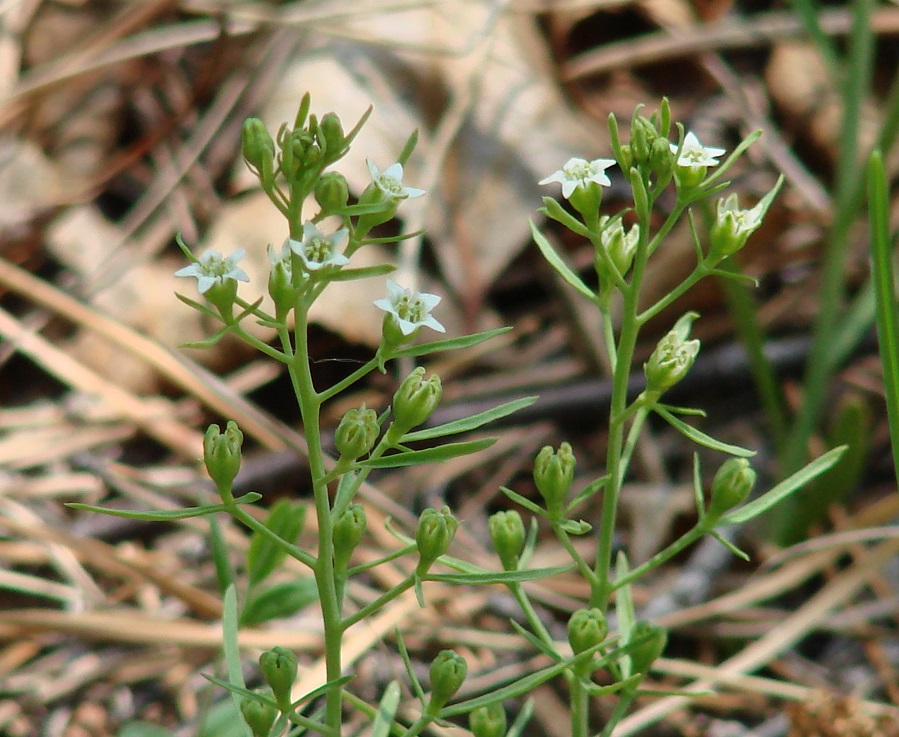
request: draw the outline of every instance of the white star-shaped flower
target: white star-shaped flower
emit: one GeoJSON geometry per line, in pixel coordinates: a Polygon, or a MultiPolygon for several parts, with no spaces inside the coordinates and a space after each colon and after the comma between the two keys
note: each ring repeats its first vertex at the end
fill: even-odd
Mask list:
{"type": "Polygon", "coordinates": [[[228,279],[239,281],[250,282],[249,278],[245,271],[237,266],[237,262],[245,256],[245,249],[239,249],[227,257],[214,250],[207,251],[195,262],[178,270],[174,275],[178,277],[195,277],[198,281],[198,290],[200,294],[205,294],[215,283],[223,283],[228,279]]]}
{"type": "Polygon", "coordinates": [[[365,159],[373,182],[380,190],[393,199],[403,199],[420,197],[425,194],[425,190],[403,186],[402,181],[404,172],[402,164],[394,163],[382,173],[371,160],[365,159]]]}
{"type": "Polygon", "coordinates": [[[286,241],[285,245],[302,260],[305,267],[310,273],[330,266],[339,267],[346,265],[350,260],[340,252],[347,246],[349,236],[347,228],[341,229],[330,235],[325,236],[312,221],[305,221],[303,228],[303,237],[301,241],[290,239],[286,241]]]}
{"type": "Polygon", "coordinates": [[[388,297],[374,301],[375,306],[393,316],[404,337],[410,335],[420,327],[428,327],[438,332],[446,332],[444,327],[429,312],[441,301],[441,297],[433,294],[414,292],[410,289],[405,289],[391,280],[387,280],[388,297]]]}
{"type": "MultiPolygon", "coordinates": [[[[677,161],[678,166],[694,168],[718,165],[718,157],[726,153],[725,149],[703,146],[693,132],[688,132],[685,136],[677,161]]],[[[673,154],[678,152],[678,145],[671,143],[670,148],[673,154]]]]}
{"type": "Polygon", "coordinates": [[[612,159],[598,159],[590,161],[580,158],[571,158],[561,169],[549,176],[539,181],[540,186],[557,182],[562,184],[562,194],[564,198],[569,199],[576,189],[588,186],[592,182],[602,186],[610,186],[611,182],[604,170],[618,163],[612,159]]]}

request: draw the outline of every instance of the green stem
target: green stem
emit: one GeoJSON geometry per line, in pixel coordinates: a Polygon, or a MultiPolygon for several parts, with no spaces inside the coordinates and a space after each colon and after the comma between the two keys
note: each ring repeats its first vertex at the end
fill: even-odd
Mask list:
{"type": "Polygon", "coordinates": [[[642,325],[654,317],[684,294],[709,273],[706,267],[701,263],[696,266],[691,274],[682,281],[679,285],[649,308],[640,313],[637,317],[638,322],[642,325]]]}
{"type": "Polygon", "coordinates": [[[598,583],[596,575],[583,558],[574,547],[567,532],[557,523],[553,523],[552,526],[553,531],[576,565],[583,578],[593,586],[598,583]]]}
{"type": "Polygon", "coordinates": [[[314,571],[317,563],[316,558],[306,551],[286,541],[238,505],[228,508],[228,513],[234,518],[252,530],[267,538],[285,550],[289,555],[307,566],[314,571]]]}
{"type": "Polygon", "coordinates": [[[571,733],[572,737],[588,737],[589,731],[589,719],[588,696],[587,692],[580,680],[573,672],[568,678],[570,692],[569,696],[570,700],[571,718],[571,733]]]}
{"type": "Polygon", "coordinates": [[[658,567],[676,555],[705,534],[708,530],[704,525],[698,524],[667,547],[653,556],[644,563],[615,580],[612,589],[616,590],[634,581],[646,573],[658,567]]]}
{"type": "Polygon", "coordinates": [[[378,361],[373,358],[339,382],[319,393],[319,401],[323,402],[327,401],[348,388],[357,381],[364,377],[378,366],[378,361]]]}
{"type": "Polygon", "coordinates": [[[556,646],[552,637],[539,618],[520,582],[513,582],[508,584],[509,589],[518,603],[533,633],[547,646],[550,651],[555,651],[556,646]]]}
{"type": "MultiPolygon", "coordinates": [[[[323,621],[326,669],[326,681],[338,680],[342,674],[341,649],[343,632],[342,623],[342,605],[334,568],[333,545],[333,522],[327,485],[322,482],[326,475],[320,428],[320,403],[312,381],[308,347],[308,302],[302,302],[295,310],[295,355],[288,365],[289,373],[300,408],[307,443],[310,474],[313,481],[314,502],[318,526],[318,553],[314,570],[323,621]]],[[[339,735],[342,721],[342,689],[337,688],[327,691],[325,721],[339,735]]]]}
{"type": "Polygon", "coordinates": [[[345,618],[341,623],[341,629],[345,631],[355,624],[369,616],[380,609],[386,604],[395,599],[414,585],[414,576],[410,575],[396,586],[362,608],[353,614],[345,618]]]}

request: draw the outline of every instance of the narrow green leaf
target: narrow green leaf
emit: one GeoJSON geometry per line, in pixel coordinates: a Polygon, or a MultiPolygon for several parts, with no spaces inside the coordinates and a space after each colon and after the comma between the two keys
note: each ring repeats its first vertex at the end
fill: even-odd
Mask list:
{"type": "Polygon", "coordinates": [[[575,272],[570,269],[531,220],[530,225],[533,238],[545,259],[562,278],[568,284],[590,301],[594,301],[596,297],[595,293],[585,284],[575,272]]]}
{"type": "Polygon", "coordinates": [[[434,581],[459,585],[506,584],[537,580],[564,573],[574,568],[574,564],[569,565],[526,570],[495,572],[471,573],[451,573],[447,574],[433,573],[426,574],[423,580],[434,581]]]}
{"type": "MultiPolygon", "coordinates": [[[[245,685],[240,655],[238,637],[238,622],[239,618],[236,589],[233,584],[226,589],[223,599],[222,626],[222,645],[229,685],[244,689],[245,685]]],[[[239,715],[241,699],[239,695],[232,690],[231,695],[234,706],[239,715]]],[[[251,732],[241,717],[241,721],[245,727],[244,731],[248,736],[251,732]]]]}
{"type": "Polygon", "coordinates": [[[428,342],[412,346],[395,351],[386,356],[386,360],[407,356],[414,357],[452,350],[467,348],[503,334],[510,331],[511,327],[504,327],[450,339],[428,342]]]}
{"type": "Polygon", "coordinates": [[[745,552],[732,543],[715,530],[711,530],[710,534],[723,545],[733,554],[738,557],[747,562],[750,560],[750,556],[745,552]]]}
{"type": "Polygon", "coordinates": [[[392,264],[381,264],[376,266],[344,269],[340,270],[328,275],[327,278],[331,282],[356,280],[386,275],[396,270],[396,266],[392,264]]]}
{"type": "MultiPolygon", "coordinates": [[[[247,553],[247,568],[251,587],[266,579],[287,557],[287,550],[270,537],[257,531],[252,535],[247,553]]],[[[306,509],[303,504],[287,499],[281,499],[271,508],[264,526],[291,546],[295,545],[304,525],[306,509]]]]}
{"type": "MultiPolygon", "coordinates": [[[[148,521],[167,521],[191,518],[227,511],[225,504],[206,505],[175,510],[153,511],[138,511],[122,510],[73,502],[65,504],[70,508],[85,511],[95,512],[116,517],[148,521]]],[[[257,501],[262,495],[255,492],[250,492],[234,500],[237,504],[248,504],[257,501]]]]}
{"type": "Polygon", "coordinates": [[[789,477],[755,500],[725,515],[717,522],[717,526],[723,526],[744,523],[758,516],[784,499],[833,466],[845,452],[845,446],[840,446],[829,451],[813,461],[789,477]]]}
{"type": "Polygon", "coordinates": [[[506,737],[523,737],[528,723],[533,716],[535,709],[533,699],[528,698],[522,709],[521,709],[511,727],[507,733],[506,737]]]}
{"type": "Polygon", "coordinates": [[[707,413],[701,408],[684,407],[662,403],[658,403],[656,406],[660,407],[672,413],[680,415],[689,416],[706,417],[707,413]]]}
{"type": "Polygon", "coordinates": [[[378,706],[377,713],[370,732],[370,737],[389,737],[391,728],[395,719],[401,696],[401,690],[399,684],[395,681],[391,681],[386,688],[378,706]]]}
{"type": "Polygon", "coordinates": [[[571,501],[567,506],[565,510],[566,515],[582,503],[603,489],[608,480],[608,476],[606,475],[592,482],[571,501]]]}
{"type": "Polygon", "coordinates": [[[894,473],[899,479],[899,317],[897,313],[895,284],[893,278],[893,258],[889,224],[889,190],[881,154],[876,150],[870,157],[868,169],[868,187],[873,273],[875,288],[877,332],[880,345],[879,350],[883,368],[883,381],[886,395],[887,411],[894,465],[894,473]]]}
{"type": "Polygon", "coordinates": [[[425,693],[417,677],[399,628],[395,628],[395,635],[397,642],[397,648],[404,665],[414,692],[424,708],[427,701],[425,693]]]}
{"type": "Polygon", "coordinates": [[[234,575],[229,558],[229,550],[218,520],[215,516],[209,516],[210,530],[210,545],[220,594],[223,596],[228,587],[234,583],[234,575]]]}
{"type": "Polygon", "coordinates": [[[543,202],[544,206],[540,211],[548,217],[558,222],[573,232],[585,238],[590,239],[590,232],[586,226],[565,210],[562,206],[556,199],[549,197],[544,197],[543,202]]]}
{"type": "Polygon", "coordinates": [[[539,516],[546,518],[548,512],[535,503],[523,496],[506,487],[500,487],[500,490],[510,499],[526,509],[539,516]]]}
{"type": "Polygon", "coordinates": [[[757,455],[754,451],[719,441],[682,421],[657,404],[653,409],[676,429],[689,439],[702,446],[738,457],[748,458],[757,455]]]}
{"type": "Polygon", "coordinates": [[[406,443],[432,439],[472,431],[490,422],[500,419],[534,403],[538,397],[526,397],[511,401],[472,416],[430,428],[408,433],[401,438],[401,442],[406,443]]]}
{"type": "Polygon", "coordinates": [[[546,643],[523,627],[523,626],[514,620],[509,620],[509,623],[516,632],[530,643],[534,647],[536,651],[544,654],[554,661],[559,662],[563,659],[561,655],[553,649],[546,643]]]}
{"type": "Polygon", "coordinates": [[[485,438],[480,440],[446,444],[433,448],[403,452],[368,460],[362,460],[357,463],[357,467],[378,468],[390,468],[424,464],[434,462],[440,462],[454,458],[479,452],[491,446],[496,442],[496,438],[485,438]]]}
{"type": "Polygon", "coordinates": [[[583,520],[572,520],[568,519],[561,522],[560,526],[566,533],[577,536],[586,534],[592,530],[592,525],[583,520]]]}

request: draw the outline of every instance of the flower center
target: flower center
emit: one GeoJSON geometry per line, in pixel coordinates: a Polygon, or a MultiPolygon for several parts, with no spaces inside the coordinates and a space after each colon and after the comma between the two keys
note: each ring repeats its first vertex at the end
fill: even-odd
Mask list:
{"type": "Polygon", "coordinates": [[[201,265],[203,272],[209,276],[219,278],[223,277],[230,272],[232,268],[224,257],[214,253],[210,253],[203,257],[201,265]]]}
{"type": "Polygon", "coordinates": [[[396,197],[404,197],[405,191],[401,182],[394,177],[382,174],[379,179],[380,188],[396,197]]]}
{"type": "Polygon", "coordinates": [[[307,258],[311,261],[321,263],[329,259],[332,254],[332,247],[329,241],[325,239],[316,237],[311,237],[305,244],[304,248],[307,258]]]}
{"type": "Polygon", "coordinates": [[[424,319],[426,311],[420,299],[416,297],[412,297],[405,295],[398,298],[395,304],[395,309],[396,315],[401,319],[413,323],[419,323],[424,319]]]}
{"type": "Polygon", "coordinates": [[[593,168],[590,163],[591,162],[583,161],[571,165],[563,169],[565,176],[570,180],[584,181],[594,174],[593,168]]]}

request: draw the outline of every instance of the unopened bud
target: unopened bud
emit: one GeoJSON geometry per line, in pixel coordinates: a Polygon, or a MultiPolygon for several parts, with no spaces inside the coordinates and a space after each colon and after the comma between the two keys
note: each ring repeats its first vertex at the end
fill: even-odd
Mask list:
{"type": "Polygon", "coordinates": [[[346,568],[353,550],[358,546],[365,534],[367,523],[365,512],[361,504],[351,504],[338,518],[335,522],[333,532],[333,544],[335,563],[335,568],[341,570],[346,568]]]}
{"type": "Polygon", "coordinates": [[[250,117],[243,123],[241,134],[242,155],[249,165],[261,173],[271,170],[275,152],[273,139],[261,119],[250,117]]]}
{"type": "Polygon", "coordinates": [[[535,462],[533,474],[535,483],[545,503],[551,519],[556,519],[561,516],[562,508],[573,481],[576,462],[570,443],[563,442],[556,453],[551,446],[544,446],[538,454],[535,462]]]}
{"type": "Polygon", "coordinates": [[[345,143],[345,138],[341,122],[338,116],[334,113],[327,113],[322,118],[319,124],[318,132],[321,140],[322,147],[326,152],[329,160],[336,160],[340,155],[343,150],[345,143]]]}
{"type": "Polygon", "coordinates": [[[342,209],[347,205],[349,194],[348,185],[344,176],[337,172],[327,172],[321,176],[315,186],[314,195],[317,202],[323,211],[327,213],[332,213],[342,209]]]}
{"type": "Polygon", "coordinates": [[[403,382],[395,393],[392,406],[394,418],[393,423],[390,429],[391,439],[397,441],[409,430],[425,422],[436,409],[442,396],[442,386],[439,375],[433,374],[425,380],[425,369],[417,366],[403,382]]]}
{"type": "Polygon", "coordinates": [[[689,313],[681,318],[670,332],[661,340],[644,366],[647,383],[646,392],[659,395],[683,379],[692,367],[700,347],[700,340],[687,340],[693,320],[697,317],[696,313],[689,313]]]}
{"type": "Polygon", "coordinates": [[[380,428],[375,410],[362,406],[358,408],[352,408],[345,413],[341,420],[335,433],[335,446],[342,460],[352,461],[369,452],[374,446],[380,432],[380,428]]]}
{"type": "Polygon", "coordinates": [[[229,501],[233,498],[231,492],[231,487],[241,465],[241,454],[243,434],[232,419],[228,422],[224,433],[220,432],[220,428],[217,424],[210,425],[204,437],[204,462],[209,473],[224,501],[229,501]]]}
{"type": "Polygon", "coordinates": [[[430,700],[427,707],[427,714],[435,715],[457,691],[461,686],[467,674],[467,663],[464,658],[451,650],[442,650],[432,662],[429,671],[431,686],[430,700]]]}
{"type": "Polygon", "coordinates": [[[589,609],[581,609],[574,612],[570,618],[567,625],[568,639],[574,653],[579,654],[603,642],[608,632],[608,627],[606,619],[601,610],[594,608],[589,609]]]}
{"type": "Polygon", "coordinates": [[[645,621],[637,621],[630,633],[629,642],[643,640],[628,651],[634,673],[647,673],[651,666],[663,653],[667,643],[667,632],[664,628],[645,621]]]}
{"type": "Polygon", "coordinates": [[[509,571],[517,569],[519,557],[523,549],[526,537],[525,527],[520,514],[517,510],[495,512],[489,519],[489,531],[493,545],[500,559],[505,570],[509,571]]]}
{"type": "Polygon", "coordinates": [[[448,550],[459,524],[446,505],[439,512],[432,508],[425,509],[420,516],[416,534],[416,543],[419,555],[419,562],[416,571],[419,576],[424,576],[433,563],[448,550]]]}
{"type": "Polygon", "coordinates": [[[297,657],[292,651],[282,647],[278,646],[260,654],[259,663],[262,678],[271,689],[278,704],[282,711],[290,711],[292,689],[297,676],[298,666],[297,657]]]}
{"type": "MultiPolygon", "coordinates": [[[[278,714],[278,710],[270,704],[257,701],[249,697],[243,696],[240,703],[240,710],[244,719],[251,730],[254,737],[268,737],[278,714]]],[[[260,695],[270,696],[269,693],[259,691],[260,695]]]]}
{"type": "Polygon", "coordinates": [[[713,522],[733,508],[743,503],[748,497],[755,485],[756,479],[756,473],[745,458],[733,458],[724,462],[719,468],[712,482],[710,503],[706,513],[706,519],[713,522]]]}
{"type": "Polygon", "coordinates": [[[505,710],[501,703],[495,703],[480,707],[469,713],[469,727],[474,737],[505,737],[507,726],[507,718],[505,710]]]}

